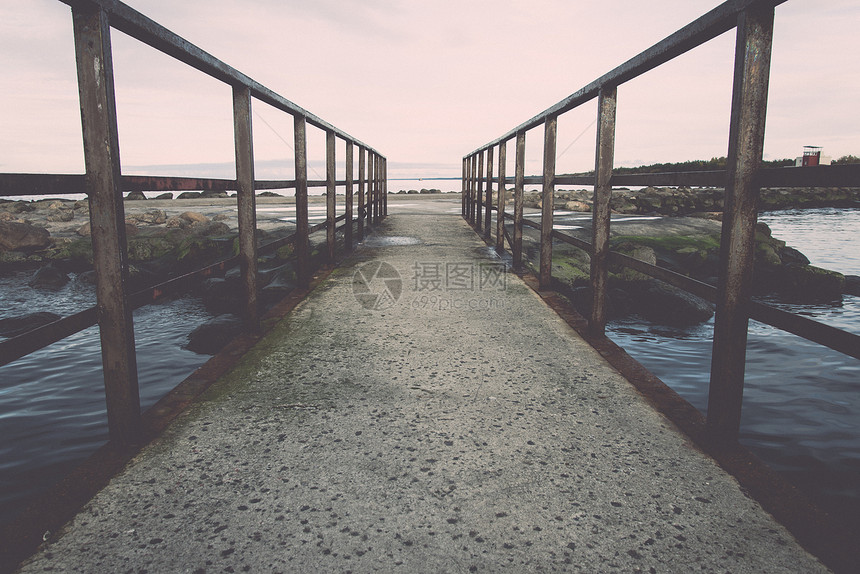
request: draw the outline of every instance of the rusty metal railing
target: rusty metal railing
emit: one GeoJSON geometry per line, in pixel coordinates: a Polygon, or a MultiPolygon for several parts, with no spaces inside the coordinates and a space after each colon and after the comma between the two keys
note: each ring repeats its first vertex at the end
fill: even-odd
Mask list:
{"type": "Polygon", "coordinates": [[[95,324],[99,323],[110,441],[120,446],[135,444],[140,430],[140,406],[132,310],[171,293],[189,289],[194,279],[237,265],[241,266],[244,295],[243,316],[250,330],[259,330],[257,255],[291,243],[294,247],[298,286],[307,287],[311,277],[309,234],[326,229],[326,253],[330,261],[335,255],[336,232],[342,230],[347,251],[364,236],[366,225],[376,225],[387,213],[387,160],[379,152],[272,91],[121,2],[113,0],[60,0],[72,8],[86,175],[0,174],[0,197],[84,193],[88,195],[94,265],[97,276],[97,306],[0,343],[0,366],[95,324]],[[127,176],[121,173],[111,45],[112,27],[232,87],[236,170],[236,180],[197,178],[127,176]],[[130,290],[122,191],[236,190],[239,236],[239,255],[135,293],[130,290]],[[294,117],[294,181],[255,181],[251,124],[252,102],[256,99],[294,117]],[[255,191],[266,189],[295,189],[296,229],[291,236],[257,247],[255,191]],[[307,124],[326,132],[326,181],[307,180],[307,124]],[[326,187],[326,221],[313,227],[308,222],[308,187],[326,187]],[[345,180],[336,180],[336,138],[345,141],[345,180]],[[345,213],[336,214],[336,187],[345,188],[345,213]],[[358,176],[356,180],[354,148],[358,148],[358,176]],[[353,207],[353,195],[358,195],[358,214],[353,207]]]}
{"type": "Polygon", "coordinates": [[[740,425],[748,322],[752,318],[860,359],[860,337],[750,300],[758,191],[763,186],[848,186],[860,181],[860,165],[761,169],[775,6],[787,0],[735,0],[726,2],[560,102],[462,158],[462,215],[491,242],[492,211],[496,211],[495,247],[500,251],[509,246],[515,268],[522,268],[522,225],[532,226],[540,231],[539,288],[550,289],[553,239],[570,243],[587,251],[591,257],[590,277],[593,293],[589,332],[600,337],[605,331],[608,264],[616,261],[717,303],[706,427],[711,438],[736,442],[740,425]],[[653,69],[735,27],[737,34],[727,167],[726,171],[619,175],[613,174],[617,96],[618,86],[653,69]],[[719,282],[716,288],[609,250],[610,201],[613,185],[692,185],[723,186],[727,190],[722,223],[719,282]],[[557,176],[555,172],[557,117],[596,98],[598,110],[594,176],[557,176]],[[592,242],[584,242],[553,229],[554,189],[559,184],[593,185],[592,242]],[[524,171],[526,132],[540,126],[544,127],[543,174],[526,178],[524,171]],[[542,184],[542,213],[539,223],[523,219],[523,193],[525,184],[542,184]],[[515,177],[506,176],[507,142],[515,140],[515,177]],[[506,184],[514,183],[514,213],[506,213],[506,184]],[[510,234],[504,225],[509,217],[514,225],[510,234]],[[498,148],[498,168],[494,170],[494,149],[498,148]],[[493,205],[493,182],[497,187],[497,202],[493,205]]]}

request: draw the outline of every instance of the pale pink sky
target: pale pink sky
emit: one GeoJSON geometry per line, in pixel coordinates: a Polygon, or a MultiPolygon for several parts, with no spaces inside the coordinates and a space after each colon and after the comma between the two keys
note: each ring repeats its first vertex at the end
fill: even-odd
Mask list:
{"type": "MultiPolygon", "coordinates": [[[[131,6],[244,73],[388,156],[390,177],[459,176],[461,157],[547,108],[719,4],[716,0],[604,0],[596,3],[565,0],[419,0],[129,0],[131,6]]],[[[826,156],[860,155],[860,34],[860,4],[855,0],[791,0],[777,7],[765,158],[795,157],[806,144],[823,146],[826,156]]],[[[113,30],[113,39],[122,162],[125,173],[232,177],[233,147],[230,89],[113,30]]],[[[70,9],[56,0],[28,0],[0,4],[0,51],[3,55],[3,79],[0,94],[0,172],[82,173],[83,167],[70,9]]],[[[705,159],[726,154],[734,40],[734,30],[669,64],[619,88],[616,165],[705,159]]],[[[254,130],[258,178],[288,177],[292,170],[292,118],[255,101],[254,130]]],[[[559,118],[559,173],[591,169],[593,163],[595,102],[559,118]]],[[[528,172],[539,171],[541,132],[529,131],[528,172]]],[[[309,143],[314,167],[324,158],[324,135],[310,128],[309,143]]]]}

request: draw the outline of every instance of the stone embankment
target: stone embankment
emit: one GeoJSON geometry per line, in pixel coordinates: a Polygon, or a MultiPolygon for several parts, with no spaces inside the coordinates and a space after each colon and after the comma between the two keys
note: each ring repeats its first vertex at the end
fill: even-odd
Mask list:
{"type": "MultiPolygon", "coordinates": [[[[611,207],[614,212],[624,214],[681,216],[699,213],[713,213],[723,211],[725,190],[717,188],[664,187],[647,187],[637,191],[616,188],[612,194],[611,207]]],[[[759,211],[829,207],[860,207],[860,188],[766,188],[761,190],[759,201],[759,211]]],[[[591,211],[593,192],[586,190],[556,191],[555,206],[573,211],[586,212],[591,211]]],[[[541,206],[540,193],[531,192],[524,195],[524,206],[537,208],[541,206]]]]}

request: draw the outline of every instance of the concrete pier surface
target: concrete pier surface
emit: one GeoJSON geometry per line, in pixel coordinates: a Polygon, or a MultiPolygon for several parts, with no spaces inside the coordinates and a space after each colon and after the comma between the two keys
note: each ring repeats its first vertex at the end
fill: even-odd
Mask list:
{"type": "Polygon", "coordinates": [[[564,572],[827,572],[825,567],[809,554],[728,475],[651,406],[521,280],[455,214],[411,215],[407,212],[386,218],[360,247],[185,414],[178,419],[21,568],[20,572],[564,572]]]}

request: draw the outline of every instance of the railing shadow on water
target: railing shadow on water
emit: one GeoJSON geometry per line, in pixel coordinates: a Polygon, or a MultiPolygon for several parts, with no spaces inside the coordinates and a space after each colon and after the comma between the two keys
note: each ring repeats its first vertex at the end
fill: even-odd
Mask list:
{"type": "Polygon", "coordinates": [[[716,309],[707,413],[699,439],[717,449],[737,445],[741,416],[747,335],[750,318],[860,359],[860,336],[751,300],[758,194],[761,187],[824,187],[855,186],[860,179],[860,165],[848,165],[766,169],[762,167],[766,111],[775,7],[788,0],[735,0],[724,3],[613,70],[496,139],[462,157],[462,216],[500,252],[510,250],[514,270],[524,270],[523,225],[540,232],[540,255],[534,268],[540,290],[552,291],[552,242],[563,242],[584,250],[590,257],[591,310],[585,331],[594,338],[605,338],[609,265],[626,266],[715,303],[716,309]],[[737,33],[726,171],[613,174],[618,87],[733,29],[737,33]],[[613,186],[712,186],[725,188],[718,281],[716,287],[609,249],[610,203],[613,186]],[[592,175],[556,175],[557,117],[596,99],[597,103],[595,169],[592,175]],[[554,192],[557,184],[594,186],[590,243],[553,228],[554,192]],[[543,126],[543,167],[541,175],[525,176],[526,132],[543,126]],[[538,221],[523,218],[524,186],[541,185],[541,215],[538,221]],[[507,175],[508,142],[515,143],[514,177],[507,175]],[[513,184],[513,212],[507,211],[509,184],[513,184]]]}
{"type": "Polygon", "coordinates": [[[243,290],[242,311],[246,332],[259,332],[261,327],[258,272],[258,257],[291,245],[297,285],[301,290],[310,284],[315,263],[334,261],[339,244],[347,251],[387,214],[387,160],[378,151],[279,95],[124,4],[111,0],[60,0],[71,7],[74,34],[86,171],[85,175],[11,173],[0,174],[0,197],[87,194],[98,305],[0,342],[0,367],[94,325],[99,324],[110,447],[118,451],[133,452],[143,440],[132,310],[191,289],[205,277],[221,275],[229,268],[240,266],[243,290]],[[118,130],[111,45],[111,29],[116,29],[232,87],[236,179],[134,176],[122,174],[119,158],[118,130]],[[175,277],[142,290],[133,290],[130,281],[123,192],[136,191],[237,191],[238,247],[232,256],[195,269],[184,269],[175,277]],[[251,118],[254,99],[293,117],[295,180],[255,181],[251,118]],[[295,191],[296,229],[288,236],[263,244],[258,239],[256,215],[256,191],[288,188],[295,191]],[[326,133],[326,178],[321,181],[308,180],[307,124],[326,133]],[[309,225],[308,188],[325,187],[326,220],[316,225],[309,225]],[[337,181],[336,140],[345,142],[345,178],[337,181]],[[325,244],[314,258],[310,246],[310,234],[325,231],[325,244]],[[335,196],[339,188],[345,197],[345,207],[340,214],[335,196]]]}

